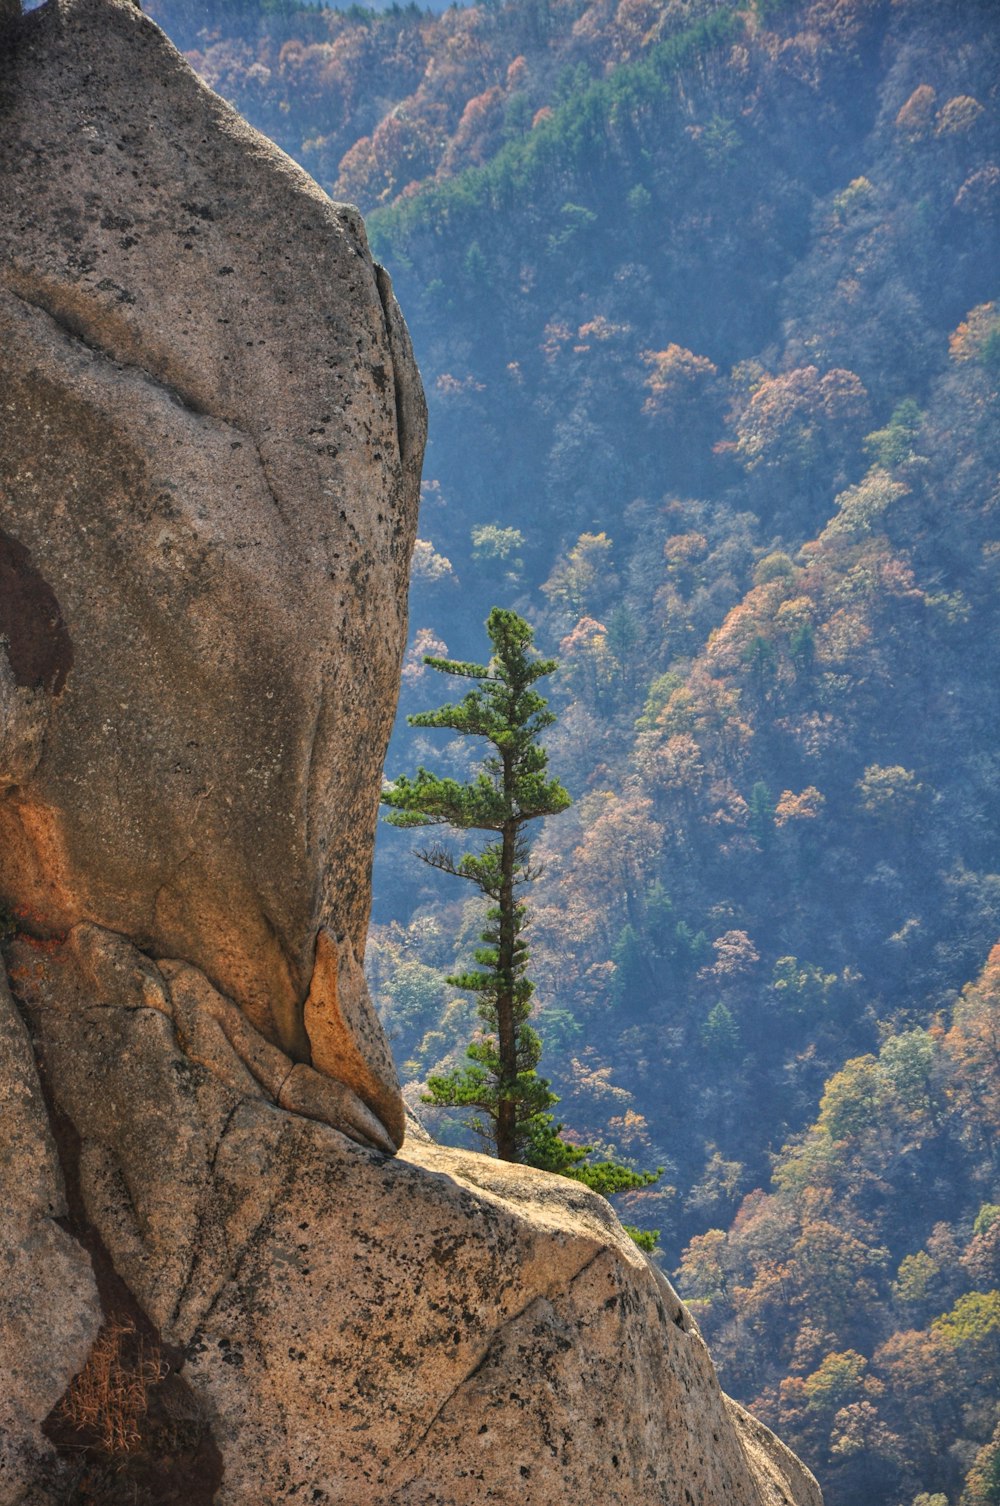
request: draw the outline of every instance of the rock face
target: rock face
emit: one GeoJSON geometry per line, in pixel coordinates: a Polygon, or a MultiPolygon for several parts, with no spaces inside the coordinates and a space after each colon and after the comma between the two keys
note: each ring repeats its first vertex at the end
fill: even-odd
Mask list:
{"type": "MultiPolygon", "coordinates": [[[[467,1506],[491,1500],[543,1503],[693,1503],[703,1506],[819,1506],[812,1479],[775,1439],[722,1396],[705,1346],[666,1280],[635,1250],[604,1201],[577,1184],[417,1140],[393,1160],[351,1144],[327,1124],[281,1108],[264,1080],[271,1062],[226,1035],[231,1006],[190,963],[153,962],[124,939],[93,926],[78,926],[62,944],[21,939],[10,949],[9,969],[61,1122],[75,1126],[80,1144],[69,1175],[101,1246],[165,1344],[184,1356],[183,1374],[210,1424],[225,1467],[213,1498],[222,1506],[307,1499],[347,1506],[467,1506]]],[[[62,1297],[58,1316],[82,1334],[93,1321],[91,1293],[62,1297]]]]}
{"type": "Polygon", "coordinates": [[[393,1066],[360,973],[381,762],[396,695],[424,425],[419,379],[387,278],[371,264],[357,213],[335,204],[209,93],[130,0],[53,0],[27,17],[0,8],[0,706],[0,895],[19,922],[0,975],[0,1375],[0,1506],[176,1502],[244,1506],[306,1500],[340,1506],[476,1506],[483,1501],[610,1506],[819,1506],[816,1484],[778,1442],[722,1396],[703,1342],[668,1284],[626,1238],[606,1203],[577,1184],[436,1147],[416,1133],[400,1155],[404,1118],[393,1066]]]}
{"type": "Polygon", "coordinates": [[[4,423],[0,482],[0,633],[7,639],[0,746],[0,893],[44,931],[92,919],[137,939],[152,955],[188,957],[296,1062],[343,1057],[356,1033],[369,1071],[360,1093],[398,1138],[403,1116],[389,1055],[355,1005],[369,904],[368,878],[382,759],[396,700],[425,425],[423,398],[406,331],[385,274],[373,266],[357,211],[332,204],[303,173],[202,86],[162,35],[128,0],[55,0],[8,32],[0,63],[0,390],[4,423]],[[313,979],[317,936],[323,935],[321,968],[313,979]]]}
{"type": "Polygon", "coordinates": [[[90,1258],[57,1222],[68,1213],[63,1179],[42,1095],[28,1033],[10,997],[5,978],[0,975],[0,1180],[4,1211],[0,1226],[0,1397],[0,1504],[10,1506],[24,1499],[38,1476],[47,1474],[51,1450],[40,1430],[41,1422],[61,1398],[72,1375],[82,1369],[100,1328],[101,1312],[90,1258]]]}

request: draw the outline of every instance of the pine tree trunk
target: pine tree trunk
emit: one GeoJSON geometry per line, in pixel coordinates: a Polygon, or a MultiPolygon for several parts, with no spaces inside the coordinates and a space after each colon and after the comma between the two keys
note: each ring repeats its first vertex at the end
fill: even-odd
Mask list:
{"type": "MultiPolygon", "coordinates": [[[[517,1074],[517,1034],[514,1005],[515,920],[514,881],[517,824],[514,819],[505,823],[502,833],[501,886],[499,901],[500,916],[498,958],[497,1026],[501,1076],[497,1115],[497,1153],[499,1158],[508,1161],[519,1161],[516,1133],[517,1109],[514,1085],[517,1074]]],[[[507,756],[504,761],[505,785],[508,781],[507,756]]]]}

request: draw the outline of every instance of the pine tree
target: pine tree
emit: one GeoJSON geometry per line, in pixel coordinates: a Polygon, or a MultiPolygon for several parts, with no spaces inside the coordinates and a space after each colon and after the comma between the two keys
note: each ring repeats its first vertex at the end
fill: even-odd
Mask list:
{"type": "MultiPolygon", "coordinates": [[[[485,625],[495,652],[487,665],[425,656],[424,662],[440,672],[477,682],[461,701],[408,717],[410,725],[451,730],[485,739],[493,747],[473,780],[466,785],[419,768],[414,780],[401,775],[383,791],[382,802],[391,807],[387,822],[405,828],[445,825],[460,830],[495,833],[479,851],[456,856],[440,845],[419,851],[417,856],[434,868],[469,881],[491,901],[475,958],[480,967],[446,979],[450,985],[479,995],[478,1012],[487,1032],[468,1047],[469,1065],[429,1078],[425,1101],[443,1107],[469,1107],[479,1116],[471,1123],[503,1160],[522,1162],[577,1180],[606,1196],[656,1183],[662,1172],[638,1172],[612,1160],[592,1161],[592,1147],[575,1145],[562,1138],[562,1126],[548,1110],[559,1100],[536,1070],[542,1043],[528,1022],[534,986],[526,975],[529,952],[523,937],[529,914],[517,891],[536,877],[525,827],[530,821],[565,810],[572,800],[560,782],[547,776],[548,757],[537,738],[556,720],[534,683],[556,670],[556,661],[541,658],[532,648],[533,629],[513,611],[494,608],[485,625]]],[[[659,1232],[627,1229],[642,1249],[653,1250],[659,1232]]]]}
{"type": "Polygon", "coordinates": [[[542,658],[532,648],[533,630],[517,613],[495,607],[486,624],[494,654],[487,665],[426,656],[425,662],[439,672],[477,682],[460,701],[409,717],[412,726],[447,729],[485,739],[492,748],[472,782],[464,784],[419,768],[415,778],[399,777],[383,793],[390,823],[402,827],[446,826],[495,834],[480,850],[456,856],[439,844],[417,853],[430,866],[469,881],[491,902],[475,959],[479,967],[446,980],[479,996],[478,1012],[487,1032],[468,1048],[469,1065],[429,1080],[428,1101],[441,1105],[466,1106],[478,1112],[481,1131],[504,1161],[524,1161],[533,1139],[553,1133],[547,1109],[558,1100],[536,1071],[542,1046],[528,1022],[533,985],[526,975],[528,952],[523,936],[528,916],[518,891],[534,877],[525,827],[530,821],[565,810],[572,801],[561,783],[547,775],[548,756],[537,739],[556,719],[534,685],[557,668],[555,661],[542,658]]]}

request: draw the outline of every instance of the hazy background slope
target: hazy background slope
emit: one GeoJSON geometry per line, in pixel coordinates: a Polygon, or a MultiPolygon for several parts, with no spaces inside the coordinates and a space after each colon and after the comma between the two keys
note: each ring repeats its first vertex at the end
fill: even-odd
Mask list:
{"type": "MultiPolygon", "coordinates": [[[[970,1506],[999,1502],[1000,1210],[1000,807],[998,634],[1000,309],[998,285],[1000,12],[984,0],[768,0],[745,10],[694,0],[529,0],[448,10],[326,11],[218,0],[214,8],[154,0],[148,6],[208,79],[336,193],[359,201],[407,314],[430,399],[431,425],[402,711],[438,703],[449,688],[419,664],[422,650],[480,655],[488,606],[517,606],[560,660],[551,759],[577,803],[543,832],[531,930],[544,1061],[574,1135],[667,1174],[621,1211],[663,1232],[664,1261],[698,1308],[728,1386],[774,1424],[819,1472],[833,1506],[909,1506],[921,1492],[970,1506]]],[[[478,930],[466,897],[408,857],[406,836],[389,832],[378,856],[370,976],[416,1102],[426,1073],[460,1057],[474,1024],[470,1005],[440,982],[478,930]]],[[[470,751],[400,727],[388,768],[467,768],[470,751]]]]}

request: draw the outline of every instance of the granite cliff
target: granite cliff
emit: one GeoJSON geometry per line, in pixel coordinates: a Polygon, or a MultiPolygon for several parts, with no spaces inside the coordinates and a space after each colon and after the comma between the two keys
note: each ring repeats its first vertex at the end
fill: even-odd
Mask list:
{"type": "Polygon", "coordinates": [[[425,420],[419,377],[387,276],[372,263],[357,211],[330,202],[302,172],[209,92],[131,0],[54,0],[24,18],[9,3],[0,16],[0,892],[15,927],[0,985],[0,1170],[4,1183],[0,1309],[0,1502],[52,1506],[69,1501],[427,1503],[687,1502],[691,1506],[816,1506],[815,1482],[777,1441],[721,1395],[704,1343],[668,1284],[625,1237],[605,1202],[575,1184],[409,1139],[391,1056],[361,975],[380,771],[398,685],[425,420]]]}

